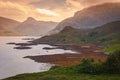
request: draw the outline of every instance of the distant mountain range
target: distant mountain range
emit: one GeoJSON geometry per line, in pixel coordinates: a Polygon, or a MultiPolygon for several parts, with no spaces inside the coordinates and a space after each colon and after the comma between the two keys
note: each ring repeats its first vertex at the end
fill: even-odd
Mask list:
{"type": "Polygon", "coordinates": [[[28,36],[31,35],[35,36],[44,34],[53,29],[54,29],[57,24],[57,22],[47,21],[38,21],[33,18],[29,17],[29,18],[19,25],[17,26],[16,31],[20,32],[18,33],[23,33],[23,34],[28,36]]]}
{"type": "Polygon", "coordinates": [[[120,3],[106,3],[98,5],[97,5],[86,8],[77,12],[76,12],[74,16],[66,19],[59,23],[56,28],[49,33],[50,34],[58,33],[60,31],[65,27],[67,26],[71,26],[78,29],[87,29],[94,28],[98,26],[100,26],[107,23],[114,21],[116,21],[120,20],[120,3]]]}
{"type": "Polygon", "coordinates": [[[46,33],[54,28],[55,28],[55,27],[58,23],[57,22],[47,21],[38,21],[31,17],[30,17],[26,20],[24,22],[20,22],[10,19],[2,17],[0,17],[0,35],[3,36],[18,36],[16,35],[25,36],[38,36],[42,35],[46,33]]]}
{"type": "Polygon", "coordinates": [[[39,43],[43,43],[56,44],[71,44],[75,43],[73,44],[84,43],[93,43],[101,45],[106,45],[104,46],[109,45],[116,44],[120,43],[120,21],[116,21],[114,22],[108,23],[106,24],[93,29],[86,30],[82,30],[78,29],[68,26],[63,29],[63,30],[58,33],[53,35],[45,36],[39,39],[37,39],[33,42],[39,43]]]}

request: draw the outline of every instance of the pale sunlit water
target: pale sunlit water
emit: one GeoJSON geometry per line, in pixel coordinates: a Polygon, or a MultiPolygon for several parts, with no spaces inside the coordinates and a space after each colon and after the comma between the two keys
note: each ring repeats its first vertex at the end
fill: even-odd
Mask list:
{"type": "Polygon", "coordinates": [[[45,45],[39,45],[31,46],[33,48],[31,49],[20,50],[14,49],[12,48],[16,46],[14,45],[9,45],[5,43],[14,42],[26,42],[26,40],[21,40],[24,38],[39,38],[37,37],[27,37],[23,36],[25,37],[0,37],[0,79],[9,77],[14,76],[18,74],[25,73],[40,72],[49,70],[49,69],[52,65],[53,64],[45,63],[40,63],[34,62],[34,61],[27,58],[23,58],[23,57],[28,56],[43,55],[59,54],[62,54],[68,52],[68,53],[73,51],[69,50],[55,49],[51,50],[44,50],[41,48],[47,47],[51,47],[53,46],[45,45]]]}

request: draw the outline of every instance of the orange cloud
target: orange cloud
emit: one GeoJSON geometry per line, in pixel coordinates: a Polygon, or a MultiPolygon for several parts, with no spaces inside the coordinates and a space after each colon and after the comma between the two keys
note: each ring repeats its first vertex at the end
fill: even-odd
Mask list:
{"type": "Polygon", "coordinates": [[[83,8],[83,7],[80,2],[79,2],[76,0],[66,0],[66,2],[68,5],[72,5],[70,6],[78,9],[79,7],[79,9],[83,8]]]}
{"type": "MultiPolygon", "coordinates": [[[[0,16],[11,18],[16,19],[14,20],[22,21],[26,19],[27,17],[31,17],[30,16],[40,20],[49,20],[53,17],[59,16],[59,14],[51,10],[41,9],[37,8],[36,7],[25,4],[13,2],[7,1],[6,2],[0,1],[0,7],[1,13],[0,11],[0,16]],[[37,9],[37,11],[35,10],[37,9]]],[[[55,19],[55,20],[59,21],[56,19],[55,19]]]]}
{"type": "Polygon", "coordinates": [[[16,9],[25,13],[27,13],[26,9],[27,7],[16,3],[12,3],[8,1],[6,2],[4,2],[0,1],[0,8],[4,8],[8,9],[8,8],[12,9],[16,9]]]}
{"type": "Polygon", "coordinates": [[[25,20],[28,17],[33,17],[39,20],[43,20],[46,21],[44,20],[56,21],[60,21],[66,18],[73,16],[75,12],[84,8],[85,7],[87,7],[95,4],[99,4],[107,2],[120,2],[120,0],[112,0],[114,1],[106,0],[0,0],[0,16],[6,17],[21,21],[25,20]]]}

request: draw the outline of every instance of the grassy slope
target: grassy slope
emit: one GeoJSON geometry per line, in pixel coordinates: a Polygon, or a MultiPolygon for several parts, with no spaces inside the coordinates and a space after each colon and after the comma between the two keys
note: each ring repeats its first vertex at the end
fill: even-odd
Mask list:
{"type": "Polygon", "coordinates": [[[40,39],[35,40],[35,42],[39,43],[40,42],[54,43],[52,44],[56,43],[59,44],[72,43],[82,43],[85,41],[82,41],[82,39],[87,33],[87,31],[82,31],[78,29],[75,29],[69,26],[66,27],[59,33],[52,35],[43,37],[40,39]]]}
{"type": "Polygon", "coordinates": [[[76,66],[66,67],[61,67],[49,70],[50,71],[39,73],[25,74],[17,75],[17,76],[6,79],[3,80],[120,80],[120,75],[115,74],[117,75],[115,75],[111,74],[113,75],[104,74],[100,75],[96,75],[82,74],[78,74],[77,72],[78,66],[74,65],[76,66]]]}
{"type": "Polygon", "coordinates": [[[88,42],[95,43],[103,45],[109,45],[116,44],[120,43],[120,21],[115,21],[117,22],[112,22],[104,25],[96,28],[90,31],[86,38],[88,41],[88,42]]]}
{"type": "Polygon", "coordinates": [[[116,51],[116,50],[120,50],[120,44],[116,44],[109,46],[104,49],[103,51],[108,53],[112,53],[116,51]]]}

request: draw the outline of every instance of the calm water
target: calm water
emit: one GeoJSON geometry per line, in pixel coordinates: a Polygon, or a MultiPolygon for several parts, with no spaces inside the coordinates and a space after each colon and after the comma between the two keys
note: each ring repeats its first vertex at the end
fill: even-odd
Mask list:
{"type": "Polygon", "coordinates": [[[14,49],[12,48],[16,46],[14,45],[9,45],[5,43],[14,42],[25,42],[27,41],[22,39],[25,38],[39,38],[37,37],[0,37],[0,79],[9,77],[14,76],[18,74],[25,73],[40,72],[49,70],[50,67],[54,65],[47,63],[39,63],[35,62],[32,60],[26,58],[22,58],[24,57],[30,55],[28,56],[43,55],[59,54],[62,54],[66,52],[73,52],[70,50],[64,50],[60,49],[48,50],[50,51],[46,50],[44,50],[41,48],[48,47],[53,47],[48,45],[42,45],[32,46],[31,45],[32,49],[20,50],[14,49]]]}

